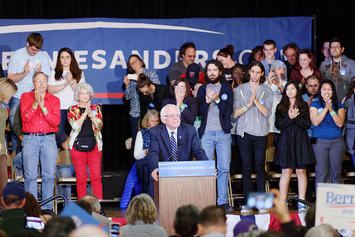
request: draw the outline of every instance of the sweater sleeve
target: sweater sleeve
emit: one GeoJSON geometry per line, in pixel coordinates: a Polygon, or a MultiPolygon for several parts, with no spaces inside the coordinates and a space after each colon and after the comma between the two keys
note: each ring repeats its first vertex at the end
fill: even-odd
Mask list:
{"type": "Polygon", "coordinates": [[[138,131],[136,138],[134,149],[134,156],[136,160],[139,160],[145,157],[146,156],[145,151],[143,148],[143,139],[141,131],[138,131]]]}

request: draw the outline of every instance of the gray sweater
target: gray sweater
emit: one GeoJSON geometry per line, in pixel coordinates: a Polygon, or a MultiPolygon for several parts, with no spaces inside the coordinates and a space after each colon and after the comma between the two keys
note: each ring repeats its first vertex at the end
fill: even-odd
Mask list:
{"type": "Polygon", "coordinates": [[[166,233],[165,229],[155,224],[144,224],[144,222],[139,220],[137,220],[135,224],[136,225],[128,224],[126,225],[121,228],[120,231],[124,237],[168,237],[167,233],[166,233]]]}
{"type": "MultiPolygon", "coordinates": [[[[268,119],[271,114],[272,108],[273,97],[271,89],[262,83],[256,90],[256,97],[260,103],[266,107],[268,111],[268,113],[266,117],[260,112],[254,104],[244,113],[238,118],[237,123],[236,134],[243,137],[245,133],[255,136],[266,136],[269,132],[269,121],[268,119]]],[[[252,96],[252,93],[249,82],[241,85],[234,89],[234,111],[241,108],[249,103],[252,96]]]]}

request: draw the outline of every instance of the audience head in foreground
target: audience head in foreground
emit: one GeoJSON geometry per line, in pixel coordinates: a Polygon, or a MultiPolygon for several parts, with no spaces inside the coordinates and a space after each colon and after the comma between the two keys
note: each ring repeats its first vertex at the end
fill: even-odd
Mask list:
{"type": "Polygon", "coordinates": [[[174,221],[173,226],[174,224],[175,233],[180,236],[189,237],[190,237],[194,236],[197,232],[198,228],[197,227],[197,221],[199,217],[200,211],[195,205],[189,204],[191,205],[187,205],[179,207],[176,212],[174,221]]]}
{"type": "Polygon", "coordinates": [[[226,234],[227,230],[226,218],[224,210],[222,208],[215,206],[208,206],[201,211],[200,216],[198,220],[198,226],[199,232],[201,236],[205,236],[214,233],[221,234],[222,237],[226,234]]]}

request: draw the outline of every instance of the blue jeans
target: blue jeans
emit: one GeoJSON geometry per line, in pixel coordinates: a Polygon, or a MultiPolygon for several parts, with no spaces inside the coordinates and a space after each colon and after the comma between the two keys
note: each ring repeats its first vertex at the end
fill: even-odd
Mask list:
{"type": "MultiPolygon", "coordinates": [[[[41,166],[42,186],[42,201],[43,201],[54,195],[53,194],[54,188],[54,178],[56,165],[57,153],[57,148],[54,134],[42,136],[31,135],[24,135],[22,142],[23,146],[23,162],[25,181],[25,191],[32,193],[37,200],[37,192],[38,188],[37,183],[37,173],[38,159],[40,159],[41,166]]],[[[52,209],[52,204],[51,202],[42,207],[44,209],[52,209]]]]}
{"type": "Polygon", "coordinates": [[[203,135],[201,140],[201,144],[209,160],[213,160],[214,150],[216,150],[217,158],[217,189],[218,191],[217,204],[220,205],[228,203],[227,191],[228,183],[228,174],[230,169],[231,149],[231,135],[223,132],[223,129],[218,131],[205,131],[203,135]]]}
{"type": "MultiPolygon", "coordinates": [[[[74,177],[75,173],[75,170],[73,165],[57,165],[56,168],[56,177],[59,178],[70,177],[74,177]]],[[[59,185],[57,186],[58,192],[58,194],[62,194],[64,196],[69,200],[71,199],[71,185],[59,185]]]]}
{"type": "MultiPolygon", "coordinates": [[[[11,98],[9,102],[9,106],[10,112],[9,118],[11,127],[13,130],[13,124],[16,111],[17,108],[20,104],[20,99],[12,97],[11,98]]],[[[16,151],[17,145],[17,144],[19,141],[18,137],[12,132],[11,138],[12,142],[12,151],[16,151]]]]}

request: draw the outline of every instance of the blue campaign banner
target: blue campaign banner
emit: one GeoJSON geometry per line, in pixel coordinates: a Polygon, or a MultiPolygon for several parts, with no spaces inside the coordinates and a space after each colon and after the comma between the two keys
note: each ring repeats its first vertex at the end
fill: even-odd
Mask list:
{"type": "Polygon", "coordinates": [[[207,160],[209,161],[190,161],[168,162],[160,162],[158,163],[159,171],[159,177],[179,177],[202,176],[216,176],[216,174],[215,161],[211,161],[207,160]]]}
{"type": "Polygon", "coordinates": [[[312,43],[312,17],[284,17],[280,18],[206,18],[174,19],[122,19],[100,18],[60,19],[1,19],[0,24],[0,47],[3,69],[7,70],[10,57],[14,51],[26,45],[26,38],[30,32],[40,32],[44,38],[44,44],[42,50],[47,52],[51,63],[51,68],[55,67],[58,52],[60,48],[67,47],[72,49],[81,68],[84,72],[86,81],[94,86],[95,94],[94,103],[113,104],[122,104],[123,91],[122,87],[123,78],[126,73],[128,57],[133,53],[138,53],[143,59],[147,68],[156,70],[161,82],[165,83],[169,67],[178,60],[179,49],[182,44],[189,41],[194,42],[197,48],[196,61],[204,67],[207,61],[215,57],[219,49],[223,48],[228,44],[232,44],[235,49],[234,59],[239,63],[246,64],[252,49],[267,39],[273,39],[278,49],[276,57],[280,57],[282,46],[294,41],[302,49],[311,49],[312,43]]]}

